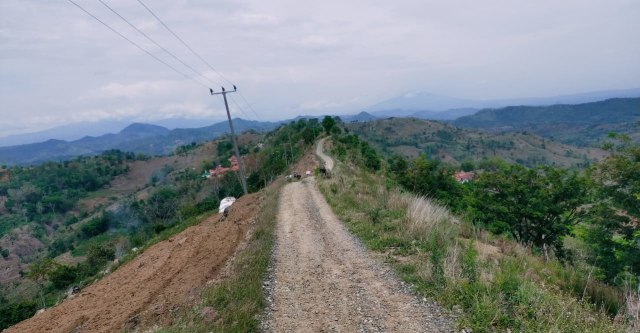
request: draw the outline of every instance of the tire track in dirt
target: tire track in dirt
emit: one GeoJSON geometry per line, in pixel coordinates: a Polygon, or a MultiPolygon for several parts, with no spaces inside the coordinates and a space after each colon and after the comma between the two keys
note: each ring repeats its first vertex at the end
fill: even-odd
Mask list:
{"type": "Polygon", "coordinates": [[[166,240],[149,247],[145,252],[95,283],[85,288],[75,297],[64,302],[10,328],[5,332],[116,332],[140,330],[149,327],[170,325],[173,315],[180,308],[191,305],[199,299],[200,293],[207,284],[212,283],[218,279],[226,264],[243,240],[259,206],[258,195],[252,194],[239,198],[231,208],[227,218],[220,221],[220,214],[214,214],[199,224],[190,227],[166,240]]]}
{"type": "MultiPolygon", "coordinates": [[[[447,316],[434,304],[421,301],[407,291],[390,270],[371,258],[358,242],[353,238],[334,214],[319,191],[312,176],[302,181],[288,184],[281,190],[277,220],[277,244],[275,254],[274,282],[271,308],[264,325],[265,330],[277,332],[448,332],[454,331],[447,316]]],[[[321,140],[316,151],[317,155],[323,157],[321,140]]]]}

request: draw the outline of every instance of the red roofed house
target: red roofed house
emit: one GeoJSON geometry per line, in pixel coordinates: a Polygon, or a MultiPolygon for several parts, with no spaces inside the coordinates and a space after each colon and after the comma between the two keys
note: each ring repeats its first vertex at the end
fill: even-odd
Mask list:
{"type": "Polygon", "coordinates": [[[453,177],[460,183],[466,183],[474,179],[475,175],[475,173],[471,171],[469,172],[460,171],[455,173],[454,173],[453,177]]]}
{"type": "Polygon", "coordinates": [[[233,156],[228,159],[230,161],[231,165],[230,169],[233,171],[237,171],[239,170],[239,166],[238,161],[236,157],[237,156],[233,156]]]}
{"type": "Polygon", "coordinates": [[[236,157],[234,156],[233,156],[228,159],[229,160],[231,164],[230,168],[223,167],[219,165],[214,169],[210,169],[209,171],[209,175],[214,177],[218,177],[224,175],[227,171],[231,170],[232,171],[238,171],[239,169],[239,165],[236,157]]]}

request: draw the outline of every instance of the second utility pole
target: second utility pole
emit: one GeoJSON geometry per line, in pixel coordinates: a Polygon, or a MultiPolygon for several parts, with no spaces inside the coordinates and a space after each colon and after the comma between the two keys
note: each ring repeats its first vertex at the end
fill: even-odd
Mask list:
{"type": "Polygon", "coordinates": [[[226,92],[224,87],[222,87],[222,92],[216,92],[215,94],[211,88],[210,91],[211,95],[216,95],[221,94],[223,97],[231,133],[232,142],[234,147],[235,154],[238,162],[239,167],[240,179],[243,190],[245,195],[248,194],[247,186],[246,181],[244,170],[244,165],[241,159],[236,139],[233,125],[228,105],[226,94],[229,93],[235,92],[238,90],[234,84],[234,90],[226,92]]]}

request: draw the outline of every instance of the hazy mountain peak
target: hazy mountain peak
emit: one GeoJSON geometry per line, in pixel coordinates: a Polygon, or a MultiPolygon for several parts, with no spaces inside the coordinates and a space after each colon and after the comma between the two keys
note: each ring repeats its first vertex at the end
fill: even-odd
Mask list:
{"type": "Polygon", "coordinates": [[[138,134],[142,133],[161,134],[169,132],[169,129],[161,126],[143,123],[133,123],[119,132],[125,134],[138,134]]]}
{"type": "Polygon", "coordinates": [[[527,106],[536,106],[560,104],[576,104],[600,101],[612,98],[629,98],[640,97],[640,88],[632,89],[596,91],[582,93],[543,97],[516,98],[485,100],[475,100],[452,97],[434,94],[427,92],[409,92],[397,97],[380,102],[368,108],[368,110],[373,111],[377,115],[383,115],[383,110],[385,116],[405,116],[420,111],[438,112],[453,109],[474,109],[493,108],[524,105],[527,106]]]}

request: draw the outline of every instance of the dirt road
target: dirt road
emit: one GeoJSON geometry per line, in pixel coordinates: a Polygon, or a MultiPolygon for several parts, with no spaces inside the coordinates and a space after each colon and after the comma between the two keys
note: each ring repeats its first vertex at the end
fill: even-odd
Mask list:
{"type": "MultiPolygon", "coordinates": [[[[310,177],[300,182],[294,182],[285,186],[280,195],[277,231],[277,243],[273,278],[271,311],[267,316],[265,327],[266,331],[281,332],[447,332],[452,330],[443,319],[437,306],[419,300],[408,292],[389,270],[373,259],[366,252],[348,232],[334,214],[317,188],[314,177],[310,177]]],[[[316,153],[323,156],[321,140],[316,153]]]]}
{"type": "Polygon", "coordinates": [[[316,155],[317,155],[322,159],[325,164],[325,165],[328,170],[332,170],[334,165],[334,163],[332,159],[324,153],[324,146],[326,138],[322,138],[324,139],[319,140],[316,148],[316,155]]]}
{"type": "Polygon", "coordinates": [[[215,214],[199,224],[191,227],[165,241],[153,245],[140,255],[101,280],[83,289],[76,297],[16,325],[8,329],[7,332],[115,332],[132,331],[157,325],[162,326],[170,324],[173,313],[184,305],[188,306],[198,299],[200,291],[208,284],[216,281],[228,260],[233,256],[238,245],[242,242],[259,206],[259,201],[256,193],[242,197],[234,203],[227,218],[220,222],[220,214],[215,214]]]}

